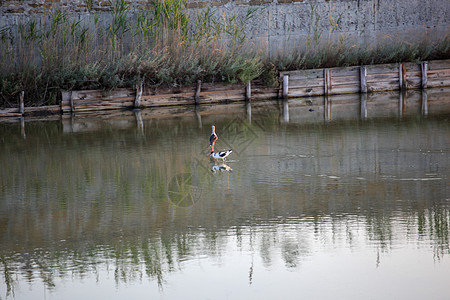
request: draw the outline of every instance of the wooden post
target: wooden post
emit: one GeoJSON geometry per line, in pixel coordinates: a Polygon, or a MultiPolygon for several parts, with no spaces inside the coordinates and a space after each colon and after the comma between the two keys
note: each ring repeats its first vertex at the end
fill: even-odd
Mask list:
{"type": "Polygon", "coordinates": [[[367,70],[365,66],[361,66],[360,69],[360,92],[363,93],[367,93],[367,80],[366,78],[367,74],[367,70]]]}
{"type": "Polygon", "coordinates": [[[199,103],[200,94],[201,90],[201,80],[198,80],[197,83],[195,95],[194,97],[195,101],[195,105],[198,105],[199,103]]]}
{"type": "Polygon", "coordinates": [[[24,91],[21,91],[21,92],[19,96],[19,113],[23,115],[24,113],[24,91]]]}
{"type": "Polygon", "coordinates": [[[407,88],[406,74],[406,70],[404,64],[400,64],[399,67],[399,89],[402,90],[406,90],[407,88]]]}
{"type": "Polygon", "coordinates": [[[251,81],[250,81],[246,83],[245,97],[246,101],[251,101],[251,81]]]}
{"type": "Polygon", "coordinates": [[[72,91],[61,91],[61,98],[60,109],[62,113],[65,113],[69,111],[70,107],[70,100],[72,96],[72,91]]]}
{"type": "Polygon", "coordinates": [[[283,74],[283,84],[282,89],[283,87],[282,95],[284,99],[287,99],[288,98],[288,94],[289,86],[288,88],[289,82],[289,75],[285,74],[284,76],[283,74]]]}
{"type": "Polygon", "coordinates": [[[73,103],[72,91],[70,94],[69,102],[71,110],[71,113],[74,113],[75,112],[74,101],[73,103]]]}
{"type": "Polygon", "coordinates": [[[427,79],[428,63],[426,62],[422,62],[421,65],[421,87],[422,89],[426,89],[427,87],[427,79]]]}
{"type": "Polygon", "coordinates": [[[405,66],[406,65],[402,64],[402,74],[403,78],[402,79],[403,85],[403,89],[406,90],[408,88],[407,83],[407,78],[406,74],[407,75],[405,66]]]}
{"type": "Polygon", "coordinates": [[[143,83],[140,83],[140,84],[136,86],[136,95],[134,103],[134,106],[135,108],[139,108],[141,106],[141,102],[143,91],[143,83]]]}
{"type": "Polygon", "coordinates": [[[325,70],[324,68],[324,95],[327,96],[328,96],[329,92],[329,89],[331,89],[331,79],[330,70],[326,68],[325,70]]]}

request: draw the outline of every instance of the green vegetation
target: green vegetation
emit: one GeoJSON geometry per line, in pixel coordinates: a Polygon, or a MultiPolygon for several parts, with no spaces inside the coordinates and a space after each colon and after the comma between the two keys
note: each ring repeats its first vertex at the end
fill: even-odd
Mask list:
{"type": "MultiPolygon", "coordinates": [[[[82,19],[75,19],[58,10],[50,10],[42,23],[28,18],[18,25],[18,34],[12,34],[13,28],[6,27],[0,28],[0,107],[16,106],[18,93],[23,90],[34,98],[27,97],[27,105],[50,105],[59,103],[59,89],[110,89],[122,87],[133,87],[141,83],[149,87],[190,85],[198,80],[206,82],[246,82],[259,77],[274,84],[277,73],[284,70],[420,60],[450,57],[450,37],[445,37],[436,42],[426,41],[417,46],[399,41],[392,42],[387,39],[385,45],[373,47],[369,45],[359,45],[344,39],[337,39],[335,31],[341,18],[330,19],[330,30],[326,38],[318,28],[320,18],[313,5],[307,40],[303,45],[268,59],[265,49],[257,50],[251,47],[246,36],[245,25],[264,5],[256,9],[248,9],[247,14],[226,16],[208,7],[190,15],[185,7],[186,0],[151,0],[149,9],[136,12],[130,10],[127,0],[110,0],[112,6],[110,22],[101,21],[98,15],[92,12],[82,19]]],[[[87,7],[91,7],[92,1],[86,1],[87,7]]]]}

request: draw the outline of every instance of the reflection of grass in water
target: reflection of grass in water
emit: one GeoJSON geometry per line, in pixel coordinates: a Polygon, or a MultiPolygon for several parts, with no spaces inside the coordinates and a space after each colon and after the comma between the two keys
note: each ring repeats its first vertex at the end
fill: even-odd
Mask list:
{"type": "Polygon", "coordinates": [[[197,200],[198,202],[201,192],[201,188],[195,184],[191,173],[184,173],[182,174],[178,174],[172,178],[168,185],[168,197],[171,203],[176,206],[181,207],[188,207],[193,205],[197,200]]]}
{"type": "Polygon", "coordinates": [[[11,271],[7,261],[4,255],[0,255],[0,260],[2,267],[3,270],[2,271],[6,287],[6,297],[8,297],[12,292],[14,297],[14,286],[13,288],[14,281],[12,277],[11,271]]]}
{"type": "Polygon", "coordinates": [[[181,174],[174,177],[169,184],[168,191],[169,195],[169,199],[174,205],[179,206],[188,206],[192,205],[191,192],[190,193],[191,185],[191,178],[190,174],[181,174]]]}
{"type": "MultiPolygon", "coordinates": [[[[360,240],[351,238],[360,236],[360,227],[348,226],[358,220],[353,217],[335,217],[325,216],[303,221],[300,219],[295,223],[279,220],[278,223],[245,225],[217,231],[163,232],[152,238],[130,240],[122,239],[115,244],[103,246],[97,245],[92,246],[80,245],[64,245],[64,248],[50,250],[40,249],[28,254],[13,254],[9,256],[0,255],[0,270],[7,288],[7,293],[14,293],[14,286],[18,284],[15,280],[21,277],[27,280],[41,279],[48,289],[54,288],[58,278],[63,279],[69,277],[82,279],[90,272],[100,274],[101,270],[108,269],[113,265],[116,283],[129,283],[135,280],[141,280],[143,276],[156,281],[161,289],[168,274],[176,271],[183,261],[199,253],[213,257],[224,255],[224,247],[229,242],[227,238],[235,235],[239,243],[239,247],[249,247],[254,251],[258,251],[267,266],[273,264],[271,257],[274,251],[281,251],[286,268],[294,270],[305,256],[311,256],[310,239],[327,241],[327,236],[339,237],[351,246],[359,245],[360,240]]],[[[448,237],[449,238],[448,210],[444,208],[423,212],[420,222],[416,213],[403,217],[412,221],[407,226],[407,232],[420,231],[430,237],[435,257],[439,259],[449,251],[448,237]],[[425,222],[427,228],[422,228],[425,222]]],[[[393,241],[397,238],[393,224],[396,220],[382,216],[373,216],[362,225],[366,232],[366,238],[375,243],[375,247],[383,252],[389,252],[393,241]]]]}

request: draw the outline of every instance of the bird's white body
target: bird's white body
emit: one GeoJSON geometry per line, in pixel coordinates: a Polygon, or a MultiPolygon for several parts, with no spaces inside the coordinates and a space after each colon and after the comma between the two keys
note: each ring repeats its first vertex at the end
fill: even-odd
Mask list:
{"type": "Polygon", "coordinates": [[[220,159],[224,160],[227,157],[232,153],[232,150],[229,150],[225,151],[221,151],[216,153],[212,152],[211,151],[211,156],[215,159],[220,159]]]}

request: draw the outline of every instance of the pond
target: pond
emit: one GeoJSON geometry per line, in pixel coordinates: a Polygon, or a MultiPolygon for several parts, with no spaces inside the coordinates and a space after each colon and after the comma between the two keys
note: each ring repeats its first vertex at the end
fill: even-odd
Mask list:
{"type": "Polygon", "coordinates": [[[347,96],[209,105],[197,107],[179,107],[56,116],[44,119],[0,123],[0,299],[241,299],[448,299],[450,271],[450,181],[450,92],[439,93],[383,94],[374,99],[351,95],[347,96]],[[218,138],[214,150],[234,150],[225,161],[211,159],[209,143],[211,125],[215,125],[218,138]]]}

